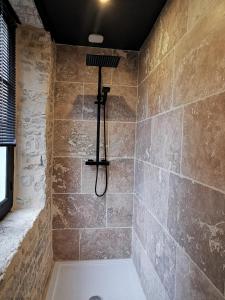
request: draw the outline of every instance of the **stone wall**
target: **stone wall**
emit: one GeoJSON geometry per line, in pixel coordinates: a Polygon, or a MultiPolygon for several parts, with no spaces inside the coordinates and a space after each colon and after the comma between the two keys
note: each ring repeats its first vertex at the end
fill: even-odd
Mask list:
{"type": "MultiPolygon", "coordinates": [[[[131,235],[133,200],[134,158],[137,91],[137,52],[131,52],[123,53],[128,58],[122,58],[117,69],[107,68],[103,70],[103,84],[112,87],[107,103],[107,138],[108,158],[110,162],[109,171],[109,182],[107,196],[98,199],[94,194],[95,172],[97,167],[85,166],[85,159],[95,159],[96,135],[96,103],[98,76],[98,68],[86,66],[86,53],[117,55],[115,50],[80,47],[61,45],[57,45],[56,62],[56,74],[54,112],[54,141],[53,148],[54,160],[52,189],[53,193],[53,248],[55,260],[118,258],[130,257],[131,251],[131,235]]],[[[98,191],[102,192],[104,188],[104,171],[100,168],[98,191]]],[[[101,145],[101,154],[103,150],[101,145]]]]}
{"type": "Polygon", "coordinates": [[[24,24],[33,26],[39,28],[43,28],[42,20],[41,19],[37,10],[34,0],[9,0],[10,3],[19,18],[21,23],[24,24]]]}
{"type": "Polygon", "coordinates": [[[42,299],[53,264],[51,218],[51,189],[52,155],[53,109],[53,83],[54,52],[50,36],[45,31],[21,25],[17,30],[17,60],[16,64],[17,76],[17,145],[15,151],[15,171],[14,208],[0,224],[0,233],[1,237],[0,244],[1,253],[0,258],[0,299],[9,300],[29,299],[36,300],[42,299]]]}
{"type": "Polygon", "coordinates": [[[22,299],[31,300],[42,300],[44,296],[47,282],[53,265],[52,254],[51,233],[50,214],[50,210],[46,208],[39,214],[35,214],[35,211],[29,212],[29,221],[28,218],[28,212],[25,210],[8,214],[6,218],[2,221],[0,226],[1,242],[0,277],[0,300],[18,300],[22,299]],[[1,260],[5,254],[5,261],[1,260]],[[8,263],[6,266],[5,264],[8,259],[8,263]]]}
{"type": "Polygon", "coordinates": [[[49,180],[50,176],[46,176],[46,172],[49,172],[51,160],[46,158],[51,155],[52,141],[52,105],[51,94],[53,89],[51,85],[53,68],[53,48],[49,34],[43,30],[25,26],[21,26],[17,31],[17,103],[17,120],[16,131],[17,141],[15,167],[15,207],[44,207],[46,200],[46,190],[49,186],[46,180],[49,180]]]}
{"type": "Polygon", "coordinates": [[[225,40],[225,2],[205,0],[170,0],[166,5],[140,52],[139,69],[136,146],[135,189],[133,247],[133,258],[148,300],[149,299],[203,300],[224,299],[225,219],[225,145],[224,141],[225,131],[225,56],[224,48],[225,40]]]}

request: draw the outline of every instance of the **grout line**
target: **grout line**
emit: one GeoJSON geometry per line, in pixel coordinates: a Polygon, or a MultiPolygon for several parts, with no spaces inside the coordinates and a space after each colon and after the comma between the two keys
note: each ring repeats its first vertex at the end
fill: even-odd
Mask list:
{"type": "MultiPolygon", "coordinates": [[[[72,192],[68,193],[64,192],[66,193],[62,192],[64,193],[60,192],[53,192],[52,195],[64,195],[79,196],[79,195],[83,196],[87,195],[85,196],[91,196],[95,197],[96,196],[95,193],[90,193],[84,192],[78,193],[72,192]]],[[[107,195],[117,195],[123,197],[121,196],[131,195],[135,194],[133,192],[129,192],[121,193],[122,192],[116,193],[111,193],[107,192],[107,195]]],[[[74,201],[76,201],[75,199],[74,201]]]]}
{"type": "MultiPolygon", "coordinates": [[[[96,82],[89,82],[79,81],[75,81],[55,80],[56,83],[61,83],[76,84],[91,85],[95,85],[96,87],[96,82]]],[[[109,82],[106,82],[103,84],[111,87],[122,87],[133,88],[137,88],[137,85],[120,84],[113,84],[109,82]]]]}
{"type": "MultiPolygon", "coordinates": [[[[70,119],[54,118],[55,121],[68,121],[76,123],[82,122],[83,124],[83,122],[90,123],[95,123],[96,125],[96,119],[76,119],[72,118],[70,119]]],[[[110,123],[123,124],[136,124],[136,121],[123,121],[111,120],[107,120],[106,123],[110,123]]],[[[37,118],[39,118],[38,116],[37,118]]]]}
{"type": "MultiPolygon", "coordinates": [[[[66,193],[54,192],[51,194],[56,195],[88,195],[95,196],[95,193],[88,193],[84,192],[78,193],[70,192],[72,193],[66,193]]],[[[120,196],[125,195],[131,195],[135,194],[131,192],[129,193],[130,192],[120,193],[122,192],[117,193],[113,193],[107,192],[107,195],[122,195],[120,196]]]]}
{"type": "MultiPolygon", "coordinates": [[[[86,156],[69,155],[53,155],[54,158],[70,158],[81,159],[83,160],[93,158],[94,160],[95,156],[94,155],[86,156]]],[[[118,160],[116,161],[121,160],[133,160],[134,158],[133,156],[127,157],[124,156],[124,157],[109,156],[108,159],[108,160],[112,162],[113,161],[118,160]]],[[[99,157],[102,158],[104,157],[99,157]]]]}
{"type": "Polygon", "coordinates": [[[196,183],[200,185],[204,186],[215,191],[219,192],[223,194],[225,194],[225,191],[219,189],[213,186],[207,185],[207,184],[197,180],[198,179],[191,178],[183,174],[175,172],[176,171],[169,170],[165,168],[159,166],[147,161],[144,161],[140,159],[136,159],[137,161],[148,164],[152,166],[160,169],[164,171],[169,172],[174,175],[179,176],[181,178],[187,179],[188,180],[193,182],[191,183],[196,183]]]}
{"type": "Polygon", "coordinates": [[[74,227],[58,228],[54,228],[51,230],[56,231],[71,230],[77,230],[75,231],[86,230],[99,230],[114,229],[132,229],[132,227],[115,227],[111,226],[109,227],[76,227],[72,228],[74,227]]]}

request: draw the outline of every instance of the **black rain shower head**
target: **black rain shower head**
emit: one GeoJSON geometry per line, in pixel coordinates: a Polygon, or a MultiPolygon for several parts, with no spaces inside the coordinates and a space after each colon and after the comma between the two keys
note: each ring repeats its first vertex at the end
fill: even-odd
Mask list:
{"type": "Polygon", "coordinates": [[[119,56],[101,55],[97,55],[87,54],[86,59],[86,65],[89,66],[107,67],[116,68],[118,65],[120,58],[119,56]]]}

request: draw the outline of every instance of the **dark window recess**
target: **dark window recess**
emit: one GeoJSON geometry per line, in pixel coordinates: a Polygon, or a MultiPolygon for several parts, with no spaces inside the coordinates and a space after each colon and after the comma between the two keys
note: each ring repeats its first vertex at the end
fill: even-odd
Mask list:
{"type": "Polygon", "coordinates": [[[13,203],[13,176],[14,148],[16,144],[15,129],[15,55],[15,37],[16,23],[19,21],[12,8],[7,0],[0,0],[0,219],[2,219],[11,208],[13,203]]]}

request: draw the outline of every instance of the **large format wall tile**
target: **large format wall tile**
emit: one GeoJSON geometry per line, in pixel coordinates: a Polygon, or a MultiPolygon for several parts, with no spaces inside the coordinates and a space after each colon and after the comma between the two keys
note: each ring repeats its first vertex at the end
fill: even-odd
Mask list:
{"type": "Polygon", "coordinates": [[[146,247],[148,255],[151,261],[167,292],[170,297],[170,299],[174,299],[175,289],[175,280],[176,258],[176,247],[174,242],[170,236],[166,234],[162,227],[156,221],[151,215],[150,213],[146,212],[145,220],[146,224],[145,223],[146,229],[146,247]]]}
{"type": "MultiPolygon", "coordinates": [[[[155,28],[153,28],[152,31],[149,36],[144,43],[139,53],[139,63],[138,82],[139,86],[147,77],[152,69],[153,69],[152,62],[153,52],[154,46],[154,42],[152,38],[155,28]]],[[[156,20],[156,24],[158,23],[156,20]]]]}
{"type": "Polygon", "coordinates": [[[148,161],[150,160],[151,142],[151,119],[148,119],[137,123],[136,126],[136,158],[141,160],[148,161]]]}
{"type": "MultiPolygon", "coordinates": [[[[111,55],[113,50],[107,49],[94,48],[88,47],[84,47],[64,45],[57,45],[56,50],[56,80],[59,81],[80,82],[95,83],[97,84],[98,80],[98,67],[86,66],[86,54],[100,54],[111,55]]],[[[104,83],[111,83],[112,68],[104,68],[102,76],[104,83]]]]}
{"type": "Polygon", "coordinates": [[[144,170],[144,185],[145,193],[144,200],[148,208],[151,212],[159,221],[162,224],[166,227],[167,220],[168,204],[169,182],[169,173],[151,165],[145,163],[144,170]]]}
{"type": "Polygon", "coordinates": [[[169,110],[171,106],[172,102],[172,95],[173,73],[173,67],[174,55],[174,51],[168,55],[154,70],[150,75],[148,79],[148,116],[152,116],[161,112],[169,110]]]}
{"type": "Polygon", "coordinates": [[[196,25],[182,41],[177,48],[175,52],[175,71],[174,94],[174,103],[177,105],[190,102],[225,90],[225,82],[224,78],[225,74],[225,54],[224,50],[225,38],[224,34],[225,26],[224,20],[225,16],[225,4],[223,0],[223,4],[215,7],[211,13],[202,19],[196,25]]]}
{"type": "Polygon", "coordinates": [[[184,109],[184,128],[183,149],[182,168],[182,172],[189,177],[196,179],[207,184],[218,188],[225,191],[225,145],[224,141],[225,131],[225,93],[211,97],[205,100],[189,106],[184,109]]]}
{"type": "Polygon", "coordinates": [[[135,87],[121,86],[112,86],[110,93],[108,96],[107,105],[107,120],[110,121],[115,121],[128,122],[126,121],[135,122],[136,120],[136,114],[137,92],[137,88],[135,87]]]}
{"type": "MultiPolygon", "coordinates": [[[[110,164],[108,168],[108,193],[133,193],[134,171],[134,164],[133,159],[120,159],[110,160],[110,164]]],[[[86,166],[83,160],[82,165],[82,192],[87,193],[94,193],[95,186],[96,170],[96,166],[86,166]]],[[[99,168],[98,187],[98,192],[100,193],[104,191],[105,183],[105,170],[104,166],[99,168]]]]}
{"type": "Polygon", "coordinates": [[[54,128],[54,154],[58,156],[74,155],[78,157],[85,157],[89,156],[91,157],[95,156],[96,150],[96,122],[92,121],[87,122],[81,121],[63,120],[55,121],[54,128]]]}
{"type": "Polygon", "coordinates": [[[182,36],[186,33],[187,29],[188,7],[188,0],[181,1],[179,0],[174,0],[168,2],[164,8],[160,16],[156,22],[149,36],[145,42],[140,52],[139,59],[139,83],[150,74],[153,70],[162,60],[171,49],[175,46],[182,36]]]}
{"type": "Polygon", "coordinates": [[[55,84],[55,92],[54,97],[55,95],[54,108],[54,118],[57,119],[74,119],[78,120],[82,119],[83,97],[83,85],[79,83],[57,82],[55,84]]]}
{"type": "Polygon", "coordinates": [[[188,0],[184,0],[182,1],[178,0],[174,0],[168,2],[164,8],[159,18],[158,25],[154,32],[155,44],[155,50],[153,59],[155,60],[155,64],[158,64],[162,59],[177,43],[186,32],[187,31],[188,9],[188,0]]]}
{"type": "Polygon", "coordinates": [[[146,119],[147,115],[148,97],[148,80],[144,80],[138,87],[138,91],[137,108],[137,121],[140,121],[146,119]]]}
{"type": "Polygon", "coordinates": [[[113,69],[112,74],[112,84],[115,85],[125,85],[136,86],[137,84],[138,61],[138,52],[132,51],[128,51],[124,52],[125,56],[126,57],[122,57],[120,51],[114,50],[112,55],[118,55],[120,56],[120,60],[119,64],[117,68],[113,69]]]}
{"type": "Polygon", "coordinates": [[[108,156],[111,157],[128,157],[133,158],[134,154],[135,144],[135,123],[125,123],[109,122],[108,125],[108,131],[109,145],[108,156]]]}
{"type": "Polygon", "coordinates": [[[86,120],[96,120],[97,118],[97,105],[95,102],[97,101],[98,87],[97,83],[95,84],[84,84],[84,98],[83,115],[83,119],[86,120]]]}
{"type": "Polygon", "coordinates": [[[224,218],[225,214],[225,195],[213,190],[198,184],[171,174],[170,179],[169,207],[168,216],[168,228],[172,235],[177,241],[186,251],[192,259],[205,273],[222,293],[224,293],[224,281],[225,271],[222,262],[225,258],[225,222],[224,218]]]}
{"type": "Polygon", "coordinates": [[[96,196],[90,195],[80,194],[76,195],[70,194],[53,194],[53,228],[76,228],[101,227],[105,226],[106,222],[106,202],[104,197],[98,198],[96,196]]]}
{"type": "Polygon", "coordinates": [[[154,164],[172,171],[179,172],[180,170],[181,141],[182,131],[182,109],[180,109],[161,115],[157,117],[152,120],[152,133],[151,156],[151,162],[154,164]]]}
{"type": "Polygon", "coordinates": [[[222,3],[224,4],[224,0],[200,0],[196,1],[194,0],[190,0],[189,2],[188,21],[188,29],[190,30],[196,23],[198,21],[203,17],[208,14],[216,7],[222,3]]]}
{"type": "Polygon", "coordinates": [[[115,159],[117,160],[112,160],[110,161],[109,172],[109,181],[108,192],[113,193],[133,193],[133,188],[134,178],[133,173],[134,175],[134,163],[133,159],[115,159]]]}
{"type": "Polygon", "coordinates": [[[134,189],[135,193],[139,195],[142,199],[143,201],[145,194],[145,190],[144,173],[144,163],[141,161],[136,160],[135,163],[135,176],[134,189]]]}
{"type": "MultiPolygon", "coordinates": [[[[110,87],[110,91],[108,94],[106,105],[106,121],[135,122],[136,120],[136,113],[137,91],[137,87],[119,86],[111,86],[107,84],[106,86],[110,87]]],[[[96,98],[97,96],[97,84],[84,84],[84,96],[83,119],[86,120],[96,120],[97,112],[96,98]]],[[[101,117],[103,120],[103,105],[101,111],[101,117]]]]}
{"type": "Polygon", "coordinates": [[[53,248],[54,258],[56,261],[59,260],[78,260],[79,258],[79,232],[78,230],[70,229],[65,229],[63,230],[53,230],[53,248]]]}
{"type": "Polygon", "coordinates": [[[137,235],[143,246],[144,247],[146,248],[147,234],[147,229],[146,224],[147,226],[146,217],[146,213],[147,215],[146,208],[141,201],[140,202],[138,198],[135,194],[134,199],[133,220],[133,228],[135,231],[137,235]]]}
{"type": "Polygon", "coordinates": [[[192,262],[183,252],[183,251],[177,248],[176,261],[177,259],[176,268],[176,296],[175,300],[179,300],[183,299],[188,300],[224,300],[224,297],[218,291],[214,286],[202,272],[192,262]]]}
{"type": "Polygon", "coordinates": [[[132,225],[133,204],[133,194],[109,194],[106,196],[107,204],[107,226],[110,227],[131,227],[132,225]]]}
{"type": "Polygon", "coordinates": [[[141,281],[144,292],[147,300],[169,300],[169,298],[160,279],[146,253],[134,231],[133,235],[132,244],[132,254],[134,263],[138,274],[141,281]]]}
{"type": "MultiPolygon", "coordinates": [[[[82,160],[82,193],[88,193],[93,194],[95,193],[95,189],[96,171],[96,166],[93,166],[85,165],[85,160],[82,160]]],[[[99,166],[98,176],[98,180],[97,189],[98,193],[102,193],[104,191],[105,185],[105,167],[103,166],[99,166]]]]}
{"type": "Polygon", "coordinates": [[[52,189],[54,193],[79,193],[81,189],[81,161],[80,159],[65,157],[58,157],[53,159],[53,172],[52,185],[52,189]]]}
{"type": "Polygon", "coordinates": [[[107,228],[108,229],[84,229],[81,231],[80,246],[80,256],[81,260],[94,259],[104,259],[109,258],[107,259],[118,258],[126,258],[130,257],[131,249],[131,229],[127,228],[122,229],[118,228],[111,229],[107,228]]]}

